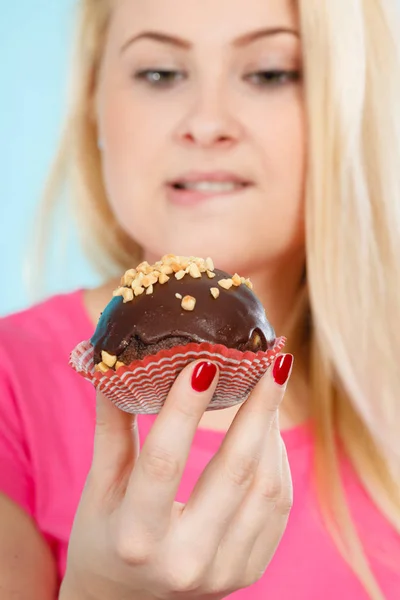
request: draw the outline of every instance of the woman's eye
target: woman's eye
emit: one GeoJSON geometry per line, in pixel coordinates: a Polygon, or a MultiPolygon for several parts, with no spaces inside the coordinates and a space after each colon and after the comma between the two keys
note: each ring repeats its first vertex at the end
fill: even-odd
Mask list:
{"type": "Polygon", "coordinates": [[[148,69],[146,70],[142,70],[135,73],[134,77],[136,80],[143,81],[155,87],[167,87],[185,78],[185,74],[183,72],[174,70],[148,69]]]}
{"type": "Polygon", "coordinates": [[[271,87],[283,85],[292,82],[297,82],[300,78],[300,71],[276,70],[270,70],[268,71],[261,71],[249,74],[244,78],[248,81],[256,85],[260,86],[271,87]]]}

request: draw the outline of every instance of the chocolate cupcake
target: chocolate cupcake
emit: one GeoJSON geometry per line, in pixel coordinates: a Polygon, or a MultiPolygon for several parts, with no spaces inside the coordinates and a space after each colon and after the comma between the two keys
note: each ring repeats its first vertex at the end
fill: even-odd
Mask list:
{"type": "Polygon", "coordinates": [[[219,368],[218,384],[207,410],[226,408],[245,401],[258,381],[284,346],[285,337],[276,338],[274,331],[267,319],[262,305],[254,293],[250,280],[215,269],[211,259],[190,258],[168,255],[153,265],[144,262],[124,274],[113,298],[104,309],[92,338],[78,344],[71,354],[70,363],[73,368],[107,396],[122,411],[139,414],[154,414],[160,411],[176,378],[185,366],[195,360],[213,361],[219,368]]]}
{"type": "Polygon", "coordinates": [[[252,283],[236,274],[232,277],[225,272],[215,269],[211,259],[188,258],[168,255],[154,265],[143,262],[135,269],[126,272],[114,297],[103,312],[91,341],[94,347],[94,362],[99,370],[115,369],[159,352],[191,343],[202,343],[221,344],[231,349],[256,352],[271,349],[276,341],[275,332],[267,319],[263,306],[252,290],[252,283]]]}

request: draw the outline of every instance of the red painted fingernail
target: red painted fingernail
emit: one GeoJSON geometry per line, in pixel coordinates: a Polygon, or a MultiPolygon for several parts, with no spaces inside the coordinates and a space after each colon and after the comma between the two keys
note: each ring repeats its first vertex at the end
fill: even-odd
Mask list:
{"type": "Polygon", "coordinates": [[[273,368],[273,378],[277,384],[283,386],[287,381],[290,375],[294,359],[293,355],[289,354],[285,354],[278,357],[275,361],[273,368]]]}
{"type": "Polygon", "coordinates": [[[215,377],[217,370],[216,364],[209,362],[202,362],[197,364],[193,371],[191,383],[193,389],[197,392],[204,392],[209,389],[215,377]]]}

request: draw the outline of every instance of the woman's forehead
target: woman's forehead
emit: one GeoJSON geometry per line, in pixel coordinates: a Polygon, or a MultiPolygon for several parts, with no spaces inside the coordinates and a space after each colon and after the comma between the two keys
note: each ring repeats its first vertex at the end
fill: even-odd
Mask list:
{"type": "Polygon", "coordinates": [[[294,0],[114,0],[113,26],[122,36],[126,32],[138,32],[144,28],[167,29],[176,33],[186,33],[186,37],[195,36],[207,37],[208,39],[229,40],[251,31],[265,27],[277,27],[298,28],[298,17],[294,0]]]}

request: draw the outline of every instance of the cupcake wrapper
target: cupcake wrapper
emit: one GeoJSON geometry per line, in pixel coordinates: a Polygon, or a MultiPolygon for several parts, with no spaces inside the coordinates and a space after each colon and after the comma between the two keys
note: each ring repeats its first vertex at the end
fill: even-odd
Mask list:
{"type": "Polygon", "coordinates": [[[281,337],[276,340],[273,348],[265,352],[242,352],[219,345],[204,343],[199,344],[193,343],[168,350],[163,350],[155,355],[146,357],[142,360],[137,360],[125,367],[121,367],[116,371],[111,369],[105,373],[96,371],[93,358],[94,350],[90,341],[81,341],[71,353],[70,364],[75,370],[89,381],[123,411],[134,414],[155,414],[159,413],[176,378],[185,366],[195,360],[202,359],[211,361],[218,365],[220,372],[219,381],[214,394],[206,410],[214,410],[231,407],[245,401],[254,387],[283,348],[287,338],[281,337]]]}

